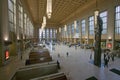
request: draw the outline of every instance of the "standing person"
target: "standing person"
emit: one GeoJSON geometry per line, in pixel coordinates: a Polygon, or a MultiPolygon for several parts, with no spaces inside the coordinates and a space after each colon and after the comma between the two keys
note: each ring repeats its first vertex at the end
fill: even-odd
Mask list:
{"type": "Polygon", "coordinates": [[[112,61],[114,61],[114,54],[111,54],[112,61]]]}
{"type": "Polygon", "coordinates": [[[108,61],[109,63],[110,57],[110,51],[107,52],[108,61]]]}
{"type": "Polygon", "coordinates": [[[108,68],[108,62],[107,58],[105,58],[104,63],[104,67],[107,66],[108,68]]]}
{"type": "Polygon", "coordinates": [[[58,60],[57,61],[57,66],[59,70],[60,68],[60,64],[58,60]]]}
{"type": "Polygon", "coordinates": [[[90,55],[90,61],[92,58],[92,49],[90,55]]]}
{"type": "Polygon", "coordinates": [[[105,61],[106,53],[104,53],[104,63],[105,61]]]}
{"type": "Polygon", "coordinates": [[[94,47],[91,48],[90,59],[92,59],[92,55],[94,51],[94,47]]]}
{"type": "Polygon", "coordinates": [[[60,55],[58,52],[58,57],[59,59],[60,55]]]}
{"type": "Polygon", "coordinates": [[[109,56],[109,53],[110,52],[106,51],[105,58],[104,63],[105,61],[105,65],[103,65],[108,67],[108,63],[110,58],[109,56]]]}
{"type": "Polygon", "coordinates": [[[69,53],[67,52],[66,54],[68,58],[69,53]]]}

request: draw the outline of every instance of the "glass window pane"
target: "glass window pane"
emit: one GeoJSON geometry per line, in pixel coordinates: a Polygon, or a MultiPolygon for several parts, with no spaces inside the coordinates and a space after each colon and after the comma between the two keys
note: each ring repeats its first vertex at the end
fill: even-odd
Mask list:
{"type": "Polygon", "coordinates": [[[92,16],[90,17],[89,18],[89,34],[92,35],[94,34],[94,17],[92,16]]]}
{"type": "Polygon", "coordinates": [[[107,33],[107,11],[103,11],[105,12],[100,13],[100,16],[103,21],[103,29],[102,33],[105,34],[107,33]]]}
{"type": "Polygon", "coordinates": [[[8,7],[12,12],[13,10],[13,2],[12,4],[11,0],[8,0],[8,7]]]}
{"type": "Polygon", "coordinates": [[[13,13],[10,11],[8,11],[9,15],[9,21],[12,22],[13,22],[13,13]]]}
{"type": "Polygon", "coordinates": [[[118,34],[120,34],[120,6],[118,6],[116,7],[115,20],[115,32],[118,34]]]}
{"type": "Polygon", "coordinates": [[[10,31],[12,31],[13,33],[14,29],[13,24],[10,22],[9,23],[10,31]]]}

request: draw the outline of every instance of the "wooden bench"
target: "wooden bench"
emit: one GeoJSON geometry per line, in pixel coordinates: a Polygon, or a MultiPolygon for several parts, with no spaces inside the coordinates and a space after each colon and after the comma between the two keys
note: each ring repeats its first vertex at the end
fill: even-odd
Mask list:
{"type": "Polygon", "coordinates": [[[31,64],[33,65],[26,66],[19,68],[20,70],[28,68],[32,68],[37,67],[48,65],[57,64],[56,61],[52,61],[43,63],[35,64],[31,64]]]}
{"type": "Polygon", "coordinates": [[[43,76],[56,73],[58,72],[58,69],[56,64],[52,64],[50,65],[45,65],[41,66],[31,67],[27,68],[19,69],[12,78],[11,80],[29,80],[34,78],[43,76]]]}
{"type": "Polygon", "coordinates": [[[50,57],[50,56],[49,52],[41,52],[43,53],[39,52],[30,52],[29,57],[30,58],[37,57],[41,58],[39,57],[50,57]]]}
{"type": "Polygon", "coordinates": [[[34,59],[29,59],[29,64],[34,64],[39,63],[48,62],[52,61],[52,57],[44,57],[46,58],[34,59]]]}
{"type": "Polygon", "coordinates": [[[58,72],[60,73],[56,73],[45,76],[40,77],[31,79],[29,80],[67,80],[67,79],[66,75],[62,72],[58,72]]]}
{"type": "Polygon", "coordinates": [[[48,62],[52,61],[52,57],[50,56],[49,51],[43,49],[43,50],[36,51],[32,52],[30,52],[29,57],[28,61],[27,59],[25,65],[34,64],[39,63],[48,62]]]}

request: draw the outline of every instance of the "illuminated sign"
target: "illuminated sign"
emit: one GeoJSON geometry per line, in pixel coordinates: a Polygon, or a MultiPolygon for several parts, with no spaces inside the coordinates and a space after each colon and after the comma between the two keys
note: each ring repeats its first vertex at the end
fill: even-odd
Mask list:
{"type": "Polygon", "coordinates": [[[108,43],[107,46],[108,48],[112,48],[112,44],[110,43],[108,43]]]}
{"type": "Polygon", "coordinates": [[[6,60],[9,59],[9,51],[7,49],[5,52],[5,58],[6,60]]]}

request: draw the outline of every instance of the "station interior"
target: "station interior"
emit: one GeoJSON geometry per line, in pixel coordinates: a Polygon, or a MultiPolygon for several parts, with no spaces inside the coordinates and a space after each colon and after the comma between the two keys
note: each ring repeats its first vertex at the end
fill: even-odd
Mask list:
{"type": "Polygon", "coordinates": [[[0,80],[120,80],[120,0],[0,0],[0,80]]]}

